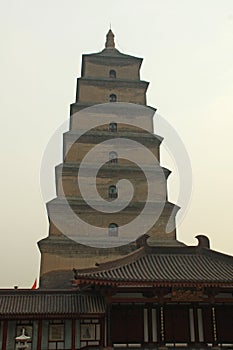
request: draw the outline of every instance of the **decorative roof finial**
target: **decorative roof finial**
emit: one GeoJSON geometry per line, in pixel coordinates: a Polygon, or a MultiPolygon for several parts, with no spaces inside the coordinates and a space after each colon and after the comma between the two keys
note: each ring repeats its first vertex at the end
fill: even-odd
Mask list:
{"type": "Polygon", "coordinates": [[[109,29],[108,34],[107,32],[106,39],[105,48],[115,48],[114,35],[111,29],[109,29]]]}

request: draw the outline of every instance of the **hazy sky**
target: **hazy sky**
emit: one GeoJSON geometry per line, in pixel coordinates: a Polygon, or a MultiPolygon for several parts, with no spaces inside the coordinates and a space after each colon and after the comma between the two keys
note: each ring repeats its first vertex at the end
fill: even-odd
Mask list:
{"type": "MultiPolygon", "coordinates": [[[[210,238],[212,248],[233,255],[232,202],[233,178],[233,0],[114,0],[85,1],[75,0],[2,0],[0,5],[1,41],[0,70],[1,104],[1,202],[0,287],[31,287],[39,269],[39,253],[36,242],[48,234],[48,223],[45,206],[40,191],[40,165],[46,145],[56,129],[69,117],[69,106],[75,100],[76,78],[80,76],[81,54],[99,51],[103,49],[110,21],[115,35],[117,49],[123,52],[144,58],[140,77],[150,82],[148,93],[148,104],[157,108],[159,113],[171,123],[183,140],[192,162],[193,176],[193,195],[189,210],[182,224],[178,229],[178,239],[188,244],[196,245],[195,234],[204,233],[210,238]]],[[[173,169],[167,156],[163,153],[161,164],[173,169]]],[[[176,168],[169,179],[169,187],[176,184],[176,168]]],[[[169,200],[176,202],[176,191],[170,191],[169,200]]],[[[58,154],[63,154],[58,144],[58,154]]]]}

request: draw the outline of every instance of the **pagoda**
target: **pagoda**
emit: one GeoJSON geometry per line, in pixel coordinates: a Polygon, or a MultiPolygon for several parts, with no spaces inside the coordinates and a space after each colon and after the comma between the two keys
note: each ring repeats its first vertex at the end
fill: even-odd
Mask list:
{"type": "Polygon", "coordinates": [[[70,129],[64,134],[63,163],[56,166],[56,198],[46,204],[50,225],[48,237],[38,242],[41,253],[40,287],[35,290],[24,289],[0,290],[0,345],[2,350],[17,349],[17,341],[22,333],[27,337],[27,348],[34,350],[63,349],[69,350],[86,349],[201,349],[233,349],[233,257],[211,250],[209,238],[200,234],[196,236],[198,242],[196,246],[188,246],[177,240],[175,219],[179,207],[168,201],[167,182],[170,171],[160,166],[160,145],[163,139],[154,133],[153,118],[156,110],[146,104],[147,82],[140,80],[140,70],[142,59],[122,53],[115,48],[114,33],[109,29],[104,49],[98,53],[83,55],[81,76],[78,80],[76,100],[71,106],[70,129]]]}
{"type": "MultiPolygon", "coordinates": [[[[150,243],[154,245],[181,245],[176,239],[175,216],[179,208],[167,200],[167,179],[170,173],[168,169],[163,168],[159,165],[161,137],[153,134],[153,119],[156,109],[146,106],[146,93],[148,82],[140,80],[140,70],[142,59],[120,53],[115,47],[114,35],[110,29],[106,39],[105,49],[99,53],[83,55],[82,62],[82,75],[77,82],[76,102],[71,105],[70,130],[64,134],[64,162],[56,167],[56,177],[57,197],[47,204],[50,227],[48,237],[38,242],[41,253],[40,288],[56,288],[67,287],[71,269],[76,266],[80,268],[95,266],[95,263],[100,263],[119,258],[137,249],[136,239],[146,232],[150,237],[150,243]],[[114,199],[118,199],[120,204],[125,200],[125,196],[121,196],[117,184],[122,178],[128,180],[134,188],[134,195],[129,205],[125,208],[112,213],[100,211],[100,203],[95,199],[97,195],[87,194],[87,198],[83,198],[77,178],[83,160],[89,152],[98,145],[108,141],[108,157],[98,172],[96,178],[92,180],[90,176],[90,167],[94,165],[94,160],[82,168],[85,178],[90,178],[89,183],[96,181],[98,191],[108,207],[114,199]],[[137,218],[148,200],[148,179],[135,162],[140,156],[140,152],[143,152],[141,161],[146,168],[149,178],[153,177],[150,192],[151,201],[148,215],[154,223],[148,230],[143,232],[143,227],[146,223],[141,223],[141,231],[136,224],[125,228],[126,233],[122,233],[122,227],[137,218]],[[136,144],[132,152],[132,144],[124,146],[133,161],[121,158],[119,145],[113,141],[123,142],[126,138],[136,144]],[[152,160],[138,145],[142,145],[154,155],[152,160]],[[87,199],[95,200],[95,209],[88,205],[87,199]],[[98,227],[105,229],[100,238],[98,234],[98,227]],[[86,224],[82,225],[76,218],[81,218],[86,224]],[[172,228],[167,232],[168,222],[172,228]],[[152,161],[157,163],[152,167],[152,161]],[[136,226],[139,231],[135,234],[136,226]],[[131,239],[125,239],[131,235],[131,239]]],[[[118,208],[113,202],[113,209],[118,208]]],[[[127,192],[127,188],[120,192],[127,192]]]]}

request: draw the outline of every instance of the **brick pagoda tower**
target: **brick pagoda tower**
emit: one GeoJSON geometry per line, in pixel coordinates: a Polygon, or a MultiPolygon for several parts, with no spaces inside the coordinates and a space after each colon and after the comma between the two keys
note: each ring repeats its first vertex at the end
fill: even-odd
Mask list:
{"type": "MultiPolygon", "coordinates": [[[[42,239],[39,243],[41,255],[40,287],[45,288],[65,287],[74,266],[85,267],[92,267],[99,263],[119,258],[137,249],[136,236],[131,243],[124,244],[124,236],[121,232],[121,226],[127,224],[139,215],[143,208],[147,199],[147,181],[142,171],[135,163],[119,158],[113,147],[109,151],[109,159],[101,168],[97,175],[96,181],[99,194],[105,200],[111,202],[119,196],[117,184],[121,178],[129,180],[134,188],[134,193],[131,203],[123,210],[116,213],[102,213],[90,207],[82,197],[77,179],[81,162],[86,155],[97,145],[104,141],[119,138],[125,138],[138,142],[147,148],[156,158],[158,162],[156,169],[157,173],[153,181],[153,201],[158,203],[165,201],[164,209],[152,227],[146,232],[150,237],[150,243],[155,246],[166,245],[181,245],[176,239],[175,224],[175,216],[178,208],[167,201],[167,178],[171,172],[159,166],[159,148],[163,138],[153,134],[153,116],[156,110],[146,106],[146,93],[149,83],[144,81],[140,80],[140,69],[143,59],[120,53],[115,47],[114,36],[113,32],[109,29],[104,50],[98,53],[82,55],[82,64],[81,77],[77,81],[77,87],[76,102],[71,105],[70,130],[64,134],[64,162],[56,167],[56,178],[57,198],[47,203],[47,207],[50,225],[48,238],[42,239]],[[89,234],[91,239],[95,239],[95,233],[85,232],[83,228],[78,225],[75,219],[76,215],[89,224],[95,227],[104,228],[106,233],[105,241],[107,245],[105,248],[82,243],[81,234],[89,234]],[[116,111],[114,118],[98,127],[90,128],[80,137],[80,130],[85,122],[89,118],[88,111],[92,111],[92,106],[97,106],[96,121],[104,112],[107,116],[115,107],[116,111]],[[125,104],[129,104],[134,121],[132,126],[128,123],[124,108],[125,104]],[[118,246],[110,247],[107,243],[112,241],[115,237],[121,237],[118,246]],[[166,226],[170,218],[173,228],[170,233],[166,233],[166,226]],[[73,240],[72,236],[80,237],[80,241],[73,240]],[[123,106],[122,112],[119,116],[119,106],[123,106]]],[[[150,170],[150,160],[144,160],[145,166],[150,170]]],[[[150,217],[156,215],[153,208],[149,212],[150,217]]],[[[134,149],[134,154],[141,152],[134,149]]],[[[87,169],[86,177],[90,176],[87,169]]]]}

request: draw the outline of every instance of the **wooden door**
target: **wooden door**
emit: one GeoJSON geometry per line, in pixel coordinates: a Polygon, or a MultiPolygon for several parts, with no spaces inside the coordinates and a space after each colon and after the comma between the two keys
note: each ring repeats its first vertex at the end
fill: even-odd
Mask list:
{"type": "Polygon", "coordinates": [[[211,307],[209,306],[207,307],[202,307],[202,312],[203,326],[203,330],[204,342],[207,343],[213,343],[213,329],[211,311],[211,307]]]}
{"type": "Polygon", "coordinates": [[[111,309],[110,326],[111,335],[111,339],[112,343],[143,343],[143,307],[135,305],[119,306],[115,306],[113,305],[111,309]]]}
{"type": "Polygon", "coordinates": [[[233,343],[233,306],[225,306],[221,305],[223,306],[218,306],[215,308],[216,314],[216,326],[217,336],[218,342],[223,343],[233,343]]]}
{"type": "Polygon", "coordinates": [[[187,307],[179,306],[172,306],[164,308],[164,326],[165,342],[167,343],[171,342],[172,343],[186,343],[190,342],[190,329],[189,314],[189,310],[187,307]]]}

